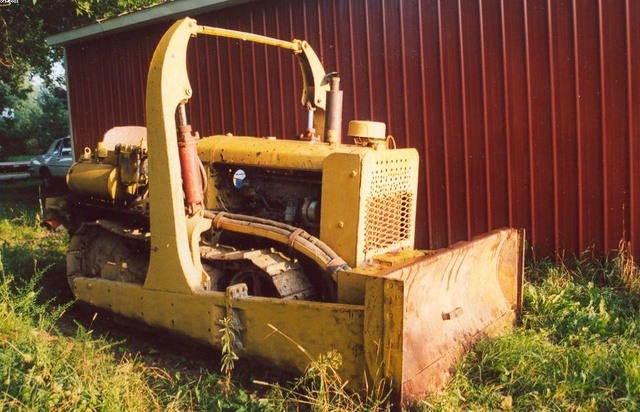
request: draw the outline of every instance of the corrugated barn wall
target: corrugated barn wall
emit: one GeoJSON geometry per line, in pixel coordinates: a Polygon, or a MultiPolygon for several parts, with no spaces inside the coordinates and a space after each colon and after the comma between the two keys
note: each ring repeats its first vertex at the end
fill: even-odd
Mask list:
{"type": "MultiPolygon", "coordinates": [[[[578,253],[592,246],[599,251],[616,248],[623,235],[634,241],[635,256],[640,256],[640,37],[640,0],[285,0],[259,1],[193,17],[203,24],[248,31],[285,39],[304,38],[314,47],[328,71],[340,72],[345,102],[344,118],[384,121],[400,146],[415,146],[421,154],[418,248],[438,248],[501,226],[524,227],[537,256],[564,250],[578,253]]],[[[189,66],[194,95],[189,106],[191,121],[202,135],[225,133],[292,137],[304,129],[306,116],[298,102],[301,82],[294,59],[288,52],[235,41],[201,37],[192,41],[189,66]]],[[[144,124],[145,77],[154,46],[170,22],[66,46],[72,123],[77,155],[85,145],[93,147],[107,129],[115,125],[144,124]]]]}

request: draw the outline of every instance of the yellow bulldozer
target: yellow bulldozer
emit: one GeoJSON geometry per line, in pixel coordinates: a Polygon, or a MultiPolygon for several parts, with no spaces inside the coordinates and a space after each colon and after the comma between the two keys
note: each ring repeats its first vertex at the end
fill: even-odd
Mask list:
{"type": "Polygon", "coordinates": [[[352,143],[342,143],[342,94],[337,73],[327,74],[310,45],[303,40],[284,41],[247,33],[199,25],[187,17],[174,23],[158,43],[148,73],[146,97],[146,127],[116,128],[92,149],[88,148],[68,172],[66,209],[71,235],[67,258],[68,280],[76,299],[154,327],[216,346],[220,346],[219,321],[230,317],[239,332],[234,345],[239,356],[261,359],[280,367],[304,372],[310,357],[297,348],[297,344],[313,357],[335,349],[344,358],[339,373],[353,391],[362,391],[365,384],[387,383],[396,408],[444,386],[462,354],[479,339],[511,325],[520,309],[523,277],[523,232],[504,228],[439,251],[414,250],[419,157],[415,149],[400,149],[387,137],[384,123],[352,120],[347,127],[352,143]],[[193,93],[187,74],[187,47],[190,39],[200,35],[221,36],[289,49],[299,62],[303,83],[302,105],[308,110],[308,121],[298,140],[226,135],[199,138],[187,121],[187,105],[193,93]]]}

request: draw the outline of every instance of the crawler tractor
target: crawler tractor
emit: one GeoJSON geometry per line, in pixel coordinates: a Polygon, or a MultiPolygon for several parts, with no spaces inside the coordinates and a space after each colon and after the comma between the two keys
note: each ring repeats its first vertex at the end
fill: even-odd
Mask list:
{"type": "Polygon", "coordinates": [[[343,356],[339,372],[352,390],[361,391],[365,384],[388,383],[396,408],[444,385],[462,354],[480,338],[511,325],[520,307],[523,270],[523,237],[520,231],[505,228],[439,251],[414,250],[419,158],[415,149],[399,149],[387,138],[384,123],[352,120],[348,126],[349,145],[342,137],[342,95],[337,74],[327,74],[309,44],[303,40],[283,41],[257,35],[199,25],[187,17],[173,24],[158,44],[149,68],[146,97],[146,127],[115,128],[92,151],[89,147],[69,171],[67,209],[71,235],[67,258],[68,280],[76,299],[134,320],[215,346],[220,345],[219,320],[230,316],[239,331],[235,347],[241,356],[263,359],[282,368],[304,371],[310,359],[292,341],[314,356],[334,350],[343,356]],[[308,123],[299,140],[223,135],[200,138],[187,122],[187,104],[193,93],[187,74],[187,46],[191,38],[202,35],[222,36],[285,48],[298,59],[303,79],[302,105],[309,111],[308,123]]]}

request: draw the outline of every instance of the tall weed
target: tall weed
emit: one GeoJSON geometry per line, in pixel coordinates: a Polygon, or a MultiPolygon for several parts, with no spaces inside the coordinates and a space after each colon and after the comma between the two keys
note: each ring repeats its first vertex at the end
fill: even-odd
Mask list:
{"type": "Polygon", "coordinates": [[[613,266],[622,282],[631,292],[640,293],[640,268],[635,264],[634,259],[630,251],[631,249],[631,242],[624,239],[619,242],[619,247],[613,259],[613,266]]]}
{"type": "Polygon", "coordinates": [[[38,291],[33,289],[33,282],[15,287],[15,278],[5,274],[0,289],[0,380],[4,389],[0,392],[0,410],[98,410],[111,411],[153,408],[156,404],[154,394],[148,390],[142,373],[133,371],[133,364],[125,361],[114,363],[109,351],[110,343],[94,337],[89,331],[79,328],[76,336],[69,338],[57,333],[56,325],[64,307],[53,308],[37,302],[38,291]]]}
{"type": "Polygon", "coordinates": [[[309,360],[309,364],[304,374],[290,385],[284,386],[257,381],[256,383],[272,388],[264,402],[268,404],[270,409],[277,411],[307,410],[316,412],[343,411],[388,411],[390,407],[389,400],[390,392],[384,381],[371,388],[364,396],[346,389],[348,383],[341,378],[339,371],[342,364],[342,355],[335,351],[329,351],[314,357],[304,348],[288,336],[273,326],[269,325],[274,331],[289,340],[295,348],[303,353],[309,360]]]}

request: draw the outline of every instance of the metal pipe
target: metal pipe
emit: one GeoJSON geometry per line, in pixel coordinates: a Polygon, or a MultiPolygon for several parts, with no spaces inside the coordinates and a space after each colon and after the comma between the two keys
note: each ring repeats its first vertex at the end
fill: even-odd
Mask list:
{"type": "Polygon", "coordinates": [[[330,76],[330,89],[327,93],[327,104],[325,128],[325,141],[331,144],[340,144],[342,141],[341,137],[342,125],[342,114],[343,92],[339,87],[340,79],[338,73],[332,73],[327,76],[330,76]]]}
{"type": "Polygon", "coordinates": [[[178,112],[179,126],[184,126],[188,125],[187,118],[185,103],[180,103],[178,112]]]}
{"type": "Polygon", "coordinates": [[[250,33],[215,27],[203,26],[198,26],[197,31],[203,34],[236,39],[244,41],[248,41],[267,45],[279,47],[290,50],[296,53],[302,52],[302,42],[298,40],[288,41],[277,39],[266,36],[250,33]]]}
{"type": "Polygon", "coordinates": [[[311,130],[314,129],[314,109],[310,107],[308,107],[307,129],[307,130],[311,130]]]}

